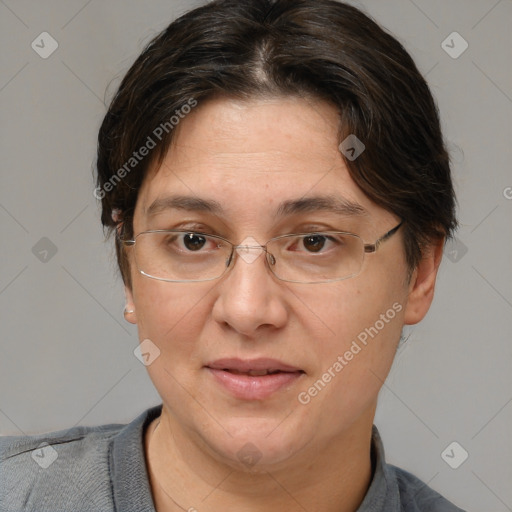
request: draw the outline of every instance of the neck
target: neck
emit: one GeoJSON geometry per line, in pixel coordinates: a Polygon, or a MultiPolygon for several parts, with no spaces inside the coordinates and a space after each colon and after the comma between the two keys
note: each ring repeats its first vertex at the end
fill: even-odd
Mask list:
{"type": "Polygon", "coordinates": [[[206,512],[222,510],[243,510],[249,512],[280,510],[287,512],[309,510],[320,512],[355,512],[362,501],[370,484],[372,472],[370,454],[371,436],[374,408],[354,423],[351,427],[336,438],[323,443],[324,449],[310,445],[301,452],[277,467],[256,470],[257,466],[247,471],[239,470],[208,453],[197,439],[182,430],[164,405],[160,417],[154,420],[147,429],[145,439],[145,449],[151,488],[157,512],[194,511],[206,512]]]}

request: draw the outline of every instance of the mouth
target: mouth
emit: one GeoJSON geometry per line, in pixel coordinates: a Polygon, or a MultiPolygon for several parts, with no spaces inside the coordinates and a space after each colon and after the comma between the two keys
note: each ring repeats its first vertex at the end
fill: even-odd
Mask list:
{"type": "Polygon", "coordinates": [[[243,360],[238,358],[223,358],[207,363],[205,366],[212,369],[228,371],[234,373],[265,372],[273,373],[280,372],[303,372],[300,368],[287,364],[279,360],[270,358],[260,358],[243,360]]]}
{"type": "Polygon", "coordinates": [[[282,370],[277,369],[259,370],[240,371],[236,369],[224,368],[221,370],[237,375],[260,376],[270,375],[282,372],[285,373],[294,373],[292,372],[286,372],[282,370]]]}
{"type": "Polygon", "coordinates": [[[274,359],[261,358],[252,360],[230,359],[221,359],[208,363],[205,367],[214,378],[215,382],[231,395],[241,400],[262,400],[271,396],[279,391],[285,391],[295,384],[305,374],[303,370],[274,359]]]}

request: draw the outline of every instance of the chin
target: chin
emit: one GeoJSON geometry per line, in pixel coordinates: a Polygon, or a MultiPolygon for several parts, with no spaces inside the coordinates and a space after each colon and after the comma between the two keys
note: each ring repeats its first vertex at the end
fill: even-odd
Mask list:
{"type": "Polygon", "coordinates": [[[281,465],[285,465],[289,460],[300,453],[304,447],[312,441],[312,437],[308,438],[303,425],[300,427],[290,422],[285,426],[282,417],[278,419],[260,418],[234,418],[229,422],[224,422],[225,432],[223,429],[218,437],[213,438],[201,432],[201,437],[224,463],[238,470],[254,473],[265,472],[278,469],[281,465]]]}

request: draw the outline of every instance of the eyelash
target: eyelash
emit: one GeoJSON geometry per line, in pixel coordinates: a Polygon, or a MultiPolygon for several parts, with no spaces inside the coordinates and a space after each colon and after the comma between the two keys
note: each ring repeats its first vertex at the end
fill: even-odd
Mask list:
{"type": "MultiPolygon", "coordinates": [[[[211,226],[203,223],[193,222],[183,222],[167,227],[160,228],[162,229],[178,230],[219,236],[228,239],[230,239],[229,235],[211,227],[211,226]]],[[[279,230],[283,232],[277,232],[268,238],[294,233],[317,233],[321,234],[328,231],[345,231],[352,232],[348,229],[340,229],[339,227],[317,224],[319,223],[305,224],[304,223],[297,225],[292,229],[279,230]]]]}
{"type": "Polygon", "coordinates": [[[194,223],[181,223],[175,226],[167,228],[168,229],[186,231],[202,233],[220,236],[216,230],[204,224],[194,223]]]}

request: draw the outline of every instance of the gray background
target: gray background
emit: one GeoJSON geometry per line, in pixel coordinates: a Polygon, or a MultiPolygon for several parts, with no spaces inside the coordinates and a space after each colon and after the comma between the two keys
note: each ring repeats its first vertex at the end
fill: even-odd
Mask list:
{"type": "MultiPolygon", "coordinates": [[[[144,409],[160,402],[143,366],[133,354],[138,342],[135,328],[123,321],[123,290],[116,272],[111,243],[104,243],[97,205],[92,195],[96,132],[116,85],[147,41],[172,19],[200,2],[169,1],[0,0],[1,65],[0,92],[2,170],[0,185],[0,323],[2,331],[0,366],[0,434],[34,433],[82,425],[130,421],[144,409]],[[60,46],[45,60],[30,45],[46,30],[60,46]]],[[[512,246],[511,227],[512,199],[511,147],[512,89],[511,56],[512,0],[493,0],[369,0],[357,4],[397,36],[409,50],[428,79],[439,104],[446,137],[452,154],[461,225],[457,242],[445,251],[434,305],[424,323],[406,331],[410,336],[399,352],[392,371],[383,388],[376,422],[383,436],[389,461],[411,471],[466,510],[512,511],[512,371],[512,246]],[[468,460],[453,470],[440,455],[455,440],[470,454],[468,460]],[[451,57],[441,45],[456,30],[470,45],[458,58],[451,57]]],[[[462,50],[462,40],[449,38],[444,47],[453,53],[462,50]]],[[[450,459],[460,461],[462,450],[456,446],[450,459]]]]}

